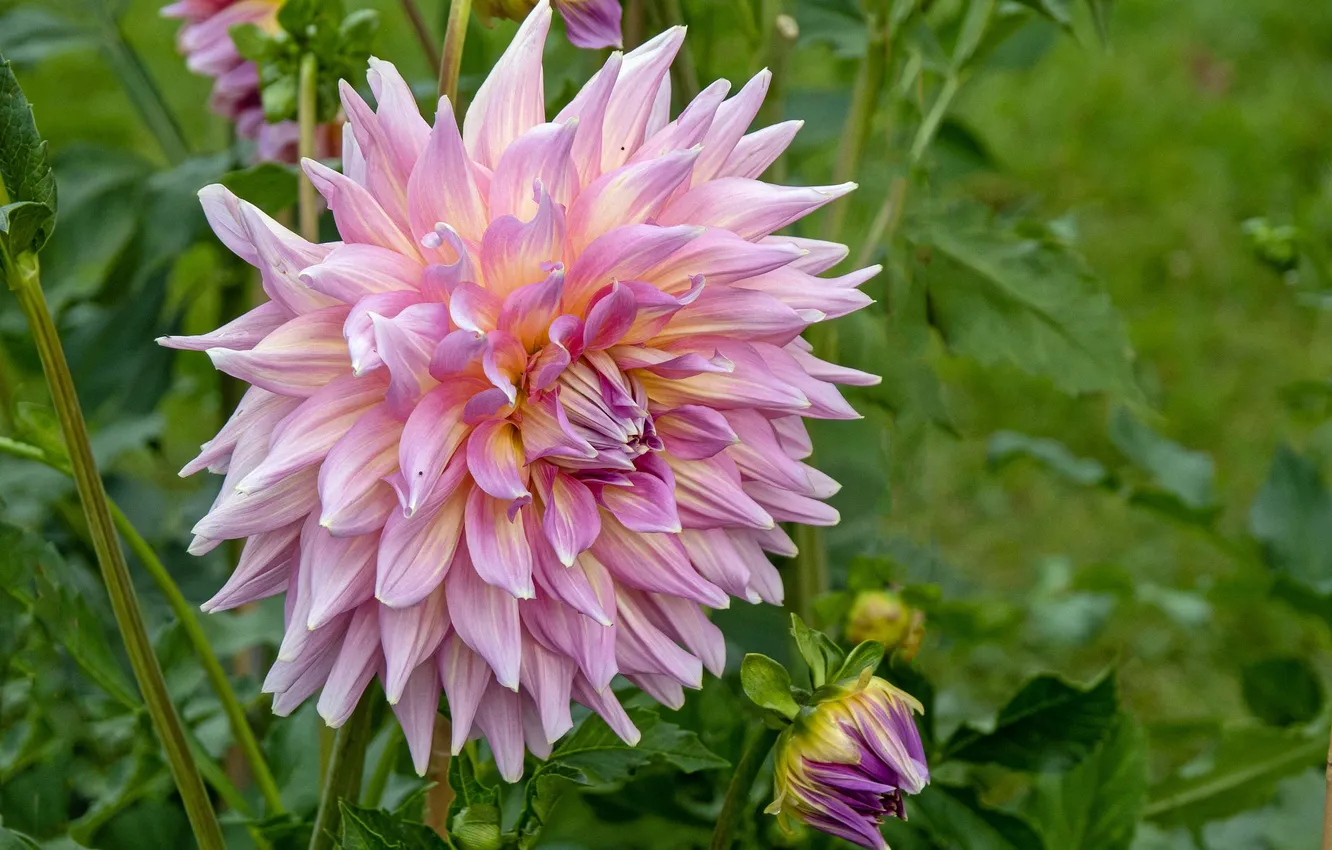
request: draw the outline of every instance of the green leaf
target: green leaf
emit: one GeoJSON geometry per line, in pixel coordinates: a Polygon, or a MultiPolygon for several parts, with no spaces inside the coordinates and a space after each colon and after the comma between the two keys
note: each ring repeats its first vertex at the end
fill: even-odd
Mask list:
{"type": "Polygon", "coordinates": [[[157,751],[156,742],[141,741],[136,744],[136,750],[130,759],[121,760],[113,769],[113,773],[118,775],[113,785],[105,790],[85,813],[68,825],[68,835],[84,846],[94,846],[93,839],[99,829],[117,815],[143,798],[168,793],[171,789],[171,779],[157,751]]]}
{"type": "Polygon", "coordinates": [[[248,201],[270,215],[275,215],[282,210],[295,206],[298,200],[299,178],[297,170],[289,165],[273,162],[264,162],[241,170],[229,172],[221,178],[221,183],[242,199],[248,201]]]}
{"type": "Polygon", "coordinates": [[[1292,579],[1321,593],[1332,591],[1332,500],[1318,468],[1283,444],[1277,449],[1266,481],[1251,506],[1249,527],[1252,534],[1262,545],[1267,562],[1275,569],[1292,579]]]}
{"type": "Polygon", "coordinates": [[[776,712],[792,720],[799,712],[799,707],[791,694],[792,682],[789,674],[783,666],[769,657],[756,653],[749,653],[743,659],[741,671],[741,683],[746,694],[756,705],[776,712]]]}
{"type": "Polygon", "coordinates": [[[1064,770],[1087,756],[1102,739],[1114,723],[1118,708],[1114,677],[1108,674],[1093,685],[1083,688],[1068,683],[1056,676],[1044,675],[1029,681],[998,714],[993,732],[985,733],[967,725],[960,727],[943,746],[942,758],[977,763],[992,763],[1023,771],[1064,770]]]}
{"type": "Polygon", "coordinates": [[[446,850],[449,846],[442,838],[426,825],[405,820],[387,811],[366,809],[351,804],[340,799],[341,821],[338,850],[446,850]]]}
{"type": "Polygon", "coordinates": [[[952,350],[989,366],[1007,361],[1027,373],[1049,378],[1059,390],[1072,394],[1100,391],[1135,400],[1141,396],[1132,371],[1132,353],[1119,317],[1100,283],[1072,253],[1047,230],[1034,238],[992,221],[985,207],[969,204],[931,212],[908,223],[907,234],[920,249],[929,249],[931,259],[922,272],[927,286],[932,322],[952,350]]]}
{"type": "Polygon", "coordinates": [[[1064,444],[1054,439],[1038,438],[1010,431],[1000,431],[991,436],[988,446],[988,464],[996,470],[1020,458],[1028,458],[1036,461],[1069,482],[1082,486],[1099,486],[1111,481],[1112,476],[1100,462],[1093,459],[1078,457],[1064,444]]]}
{"type": "Polygon", "coordinates": [[[1069,8],[1069,0],[1016,0],[1018,2],[1057,24],[1067,30],[1071,30],[1072,21],[1069,8]]]}
{"type": "Polygon", "coordinates": [[[471,757],[465,752],[451,759],[449,767],[448,781],[455,795],[449,809],[448,820],[450,833],[464,850],[486,850],[500,846],[500,814],[497,789],[481,784],[477,779],[471,757]]]}
{"type": "Polygon", "coordinates": [[[119,660],[113,653],[104,628],[104,618],[97,616],[88,602],[79,592],[79,583],[56,550],[35,536],[7,524],[0,524],[0,584],[7,593],[29,610],[59,645],[63,647],[88,678],[130,711],[137,711],[142,707],[136,690],[124,672],[119,660]]]}
{"type": "Polygon", "coordinates": [[[1244,666],[1241,674],[1242,692],[1249,710],[1259,719],[1273,726],[1286,726],[1310,722],[1321,713],[1324,700],[1323,687],[1316,673],[1304,659],[1297,657],[1275,657],[1260,660],[1244,666]]]}
{"type": "Polygon", "coordinates": [[[1086,0],[1088,8],[1090,9],[1093,22],[1103,45],[1109,45],[1109,21],[1114,0],[1086,0]]]}
{"type": "Polygon", "coordinates": [[[1167,826],[1178,825],[1196,826],[1208,821],[1265,805],[1271,799],[1278,781],[1325,761],[1328,743],[1325,735],[1310,736],[1298,731],[1252,726],[1233,730],[1224,735],[1209,752],[1187,764],[1174,775],[1154,785],[1144,815],[1167,826]]]}
{"type": "Polygon", "coordinates": [[[1136,721],[1122,713],[1107,736],[1092,754],[1063,774],[1043,774],[1037,778],[1026,810],[1043,835],[1047,847],[1063,850],[1127,850],[1133,840],[1136,825],[1146,801],[1147,787],[1147,758],[1146,741],[1136,721]]]}
{"type": "Polygon", "coordinates": [[[20,6],[0,16],[0,53],[16,66],[30,65],[67,51],[96,46],[95,34],[88,28],[43,9],[30,6],[20,6]]]}
{"type": "Polygon", "coordinates": [[[995,9],[996,0],[969,0],[967,11],[963,19],[952,57],[952,67],[955,72],[962,69],[971,58],[985,33],[995,9]]]}
{"type": "MultiPolygon", "coordinates": [[[[1018,815],[987,807],[981,804],[974,789],[967,787],[953,787],[936,782],[926,787],[918,796],[908,798],[906,805],[911,823],[923,828],[944,846],[953,850],[1043,850],[1046,846],[1040,836],[1026,820],[1018,815]]],[[[1049,850],[1066,850],[1052,844],[1049,850]]]]}
{"type": "Polygon", "coordinates": [[[1156,433],[1136,419],[1127,409],[1121,406],[1112,414],[1109,426],[1109,436],[1116,448],[1135,466],[1151,475],[1154,481],[1168,494],[1175,497],[1188,510],[1203,515],[1216,510],[1215,473],[1211,457],[1205,453],[1192,451],[1156,433]]]}
{"type": "Polygon", "coordinates": [[[796,641],[798,650],[809,668],[813,687],[818,688],[829,682],[832,674],[841,667],[845,659],[845,653],[823,633],[809,628],[799,616],[793,613],[791,631],[796,641]]]}
{"type": "Polygon", "coordinates": [[[0,248],[11,255],[41,248],[53,229],[56,207],[56,180],[47,159],[47,144],[39,135],[30,106],[17,82],[10,63],[0,56],[0,248]]]}
{"type": "Polygon", "coordinates": [[[0,850],[39,850],[39,845],[32,839],[25,835],[12,831],[0,826],[0,850]]]}
{"type": "Polygon", "coordinates": [[[885,655],[885,647],[880,641],[866,640],[857,645],[848,655],[846,661],[831,680],[835,682],[858,677],[863,669],[877,670],[885,655]]]}

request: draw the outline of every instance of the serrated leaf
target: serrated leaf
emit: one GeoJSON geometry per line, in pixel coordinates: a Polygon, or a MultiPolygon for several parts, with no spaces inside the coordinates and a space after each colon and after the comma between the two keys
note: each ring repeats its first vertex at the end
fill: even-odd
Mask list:
{"type": "Polygon", "coordinates": [[[931,259],[922,272],[931,309],[931,320],[951,349],[987,365],[1008,362],[1027,373],[1048,378],[1059,389],[1070,394],[1101,391],[1136,401],[1141,396],[1133,375],[1131,350],[1119,317],[1102,286],[1079,259],[1048,233],[1033,239],[990,219],[987,209],[971,204],[932,212],[909,223],[908,234],[917,247],[930,249],[931,259]]]}
{"type": "Polygon", "coordinates": [[[1136,825],[1146,801],[1147,785],[1146,741],[1138,725],[1130,716],[1121,714],[1107,736],[1091,755],[1063,774],[1043,774],[1037,778],[1026,811],[1046,840],[1046,847],[1064,850],[1127,850],[1133,840],[1136,825]]]}
{"type": "Polygon", "coordinates": [[[1310,722],[1321,713],[1324,701],[1323,686],[1316,673],[1305,659],[1293,656],[1268,658],[1245,665],[1241,673],[1242,694],[1249,709],[1258,719],[1273,726],[1286,726],[1310,722]]]}
{"type": "Polygon", "coordinates": [[[727,767],[729,763],[705,747],[695,733],[661,719],[653,709],[642,707],[628,709],[628,715],[640,732],[641,738],[637,745],[632,747],[622,741],[599,716],[588,716],[574,732],[557,746],[548,762],[577,770],[587,784],[609,784],[625,780],[633,770],[654,759],[660,759],[687,773],[727,767]]]}
{"type": "Polygon", "coordinates": [[[426,825],[405,820],[387,811],[362,808],[340,800],[341,817],[338,850],[447,850],[449,845],[437,834],[426,825]]]}
{"type": "MultiPolygon", "coordinates": [[[[973,788],[949,786],[936,782],[926,787],[919,795],[906,799],[909,822],[923,829],[950,850],[1043,850],[1046,846],[1034,828],[1019,815],[987,807],[980,802],[973,788]]],[[[1052,844],[1048,850],[1057,850],[1052,844]]]]}
{"type": "Polygon", "coordinates": [[[1212,750],[1180,769],[1177,773],[1152,787],[1144,816],[1165,825],[1197,826],[1205,822],[1262,806],[1270,800],[1279,781],[1323,762],[1326,758],[1328,743],[1325,735],[1309,736],[1300,731],[1287,731],[1255,726],[1232,730],[1219,740],[1212,750]]]}
{"type": "Polygon", "coordinates": [[[1109,434],[1112,443],[1135,466],[1151,475],[1154,481],[1167,493],[1177,498],[1181,504],[1191,511],[1205,513],[1216,508],[1215,473],[1212,458],[1205,453],[1190,450],[1160,435],[1142,423],[1124,407],[1118,407],[1111,416],[1109,434]]]}
{"type": "Polygon", "coordinates": [[[992,763],[1023,771],[1063,770],[1078,762],[1094,749],[1112,726],[1118,711],[1114,676],[1107,675],[1093,685],[1083,688],[1069,683],[1056,676],[1044,675],[1031,680],[999,711],[993,732],[986,733],[968,725],[961,726],[943,747],[942,758],[979,763],[992,763]]]}
{"type": "Polygon", "coordinates": [[[450,760],[448,780],[455,796],[449,807],[448,820],[450,833],[464,850],[469,850],[497,845],[500,837],[500,814],[497,789],[483,784],[477,779],[471,757],[466,753],[461,753],[450,760]]]}
{"type": "Polygon", "coordinates": [[[749,653],[744,658],[741,669],[741,683],[746,695],[758,706],[774,711],[789,719],[794,718],[799,712],[799,707],[791,693],[792,682],[789,674],[783,666],[769,657],[756,653],[749,653]]]}
{"type": "Polygon", "coordinates": [[[1064,444],[1054,439],[1040,438],[1009,431],[1000,431],[991,436],[988,446],[988,463],[993,468],[1000,468],[1020,458],[1031,458],[1069,482],[1082,486],[1097,486],[1107,483],[1111,477],[1104,465],[1094,459],[1078,457],[1064,444]]]}
{"type": "Polygon", "coordinates": [[[0,54],[0,247],[12,255],[41,248],[53,228],[56,209],[56,192],[55,179],[47,158],[47,144],[38,133],[30,106],[19,85],[9,62],[0,54]]]}
{"type": "Polygon", "coordinates": [[[71,574],[56,549],[35,536],[9,525],[0,523],[0,584],[7,593],[31,612],[47,631],[55,642],[62,646],[89,679],[129,710],[137,711],[141,704],[136,691],[111,648],[104,627],[104,622],[80,594],[71,574]]]}
{"type": "Polygon", "coordinates": [[[1251,506],[1249,527],[1252,536],[1262,544],[1265,557],[1270,566],[1297,582],[1322,593],[1332,590],[1332,498],[1318,469],[1309,461],[1283,444],[1277,449],[1266,481],[1251,506]]]}

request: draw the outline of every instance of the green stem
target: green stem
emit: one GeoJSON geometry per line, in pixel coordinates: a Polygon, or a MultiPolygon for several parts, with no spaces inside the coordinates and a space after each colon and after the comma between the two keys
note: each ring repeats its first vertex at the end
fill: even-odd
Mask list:
{"type": "MultiPolygon", "coordinates": [[[[298,95],[298,114],[299,132],[298,151],[301,159],[316,158],[317,102],[317,59],[312,53],[303,55],[299,68],[298,95]]],[[[309,177],[302,174],[299,184],[298,204],[300,233],[303,238],[310,242],[318,242],[319,210],[317,192],[309,177]]]]}
{"type": "MultiPolygon", "coordinates": [[[[873,121],[886,76],[891,43],[885,25],[876,20],[871,25],[866,55],[859,69],[839,146],[833,174],[833,184],[848,182],[857,174],[862,154],[873,127],[873,121]]],[[[832,204],[830,215],[825,219],[824,238],[835,241],[842,227],[848,204],[832,204]]]]}
{"type": "Polygon", "coordinates": [[[285,810],[277,784],[247,718],[243,707],[231,686],[224,668],[208,641],[199,618],[151,547],[116,504],[108,500],[114,523],[129,547],[156,583],[185,632],[226,715],[235,740],[248,761],[253,778],[265,801],[268,815],[282,814],[285,810]]]}
{"type": "Polygon", "coordinates": [[[910,158],[913,166],[919,163],[938,130],[943,118],[960,88],[961,80],[957,74],[951,72],[945,80],[944,84],[917,132],[910,150],[910,158]]]}
{"type": "Polygon", "coordinates": [[[760,726],[751,736],[750,741],[733,775],[709,845],[710,850],[729,850],[732,844],[734,828],[747,803],[751,789],[761,767],[780,732],[760,726]]]}
{"type": "Polygon", "coordinates": [[[430,68],[437,68],[440,63],[440,57],[436,42],[422,13],[415,0],[401,0],[402,7],[424,52],[430,68]]]}
{"type": "Polygon", "coordinates": [[[438,90],[440,95],[448,98],[457,110],[457,90],[465,41],[471,10],[471,0],[451,0],[444,43],[439,68],[439,77],[438,90]]]}
{"type": "Polygon", "coordinates": [[[387,736],[383,750],[377,762],[369,783],[362,796],[361,803],[363,807],[374,809],[379,807],[402,745],[406,741],[398,723],[389,723],[387,729],[387,736]]]}
{"type": "MultiPolygon", "coordinates": [[[[271,815],[283,813],[284,807],[275,780],[245,714],[243,706],[233,690],[222,665],[208,641],[197,615],[151,547],[116,503],[108,497],[107,504],[115,527],[126,544],[143,565],[167,600],[169,607],[183,628],[228,719],[233,735],[246,758],[271,815]]],[[[39,447],[0,436],[0,452],[44,464],[58,471],[73,475],[71,470],[39,447]]]]}
{"type": "Polygon", "coordinates": [[[829,588],[828,561],[823,529],[815,526],[798,525],[794,528],[793,538],[798,550],[794,563],[795,578],[789,605],[805,622],[813,622],[814,601],[829,588]]]}
{"type": "Polygon", "coordinates": [[[134,105],[158,143],[167,159],[173,165],[178,164],[189,156],[189,147],[180,125],[162,93],[137,52],[127,38],[118,20],[106,19],[105,24],[108,37],[106,43],[107,57],[134,105]]]}
{"type": "Polygon", "coordinates": [[[325,777],[309,850],[331,850],[337,835],[340,819],[340,800],[356,801],[359,795],[366,750],[371,734],[371,717],[373,700],[363,695],[352,715],[343,727],[338,730],[325,777]]]}
{"type": "Polygon", "coordinates": [[[39,265],[35,254],[23,253],[7,264],[6,275],[30,326],[69,453],[71,465],[93,545],[127,654],[180,794],[200,850],[224,850],[221,828],[190,750],[182,725],[170,698],[141,615],[124,555],[119,544],[68,365],[40,284],[39,265]]]}

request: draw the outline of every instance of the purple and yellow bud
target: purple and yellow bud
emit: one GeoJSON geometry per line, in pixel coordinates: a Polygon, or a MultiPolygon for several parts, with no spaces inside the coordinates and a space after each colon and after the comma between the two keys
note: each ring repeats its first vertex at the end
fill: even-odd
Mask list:
{"type": "Polygon", "coordinates": [[[778,815],[784,826],[792,818],[866,848],[884,850],[888,847],[878,828],[886,816],[907,819],[903,795],[919,793],[929,781],[925,752],[912,714],[924,712],[920,703],[908,694],[872,674],[872,668],[865,668],[859,676],[819,690],[827,696],[802,710],[778,741],[775,759],[775,800],[765,811],[778,815]]]}
{"type": "Polygon", "coordinates": [[[891,652],[895,650],[899,660],[909,662],[915,657],[924,635],[925,612],[910,607],[897,592],[888,590],[858,592],[846,620],[846,639],[853,644],[871,640],[881,643],[891,652]]]}

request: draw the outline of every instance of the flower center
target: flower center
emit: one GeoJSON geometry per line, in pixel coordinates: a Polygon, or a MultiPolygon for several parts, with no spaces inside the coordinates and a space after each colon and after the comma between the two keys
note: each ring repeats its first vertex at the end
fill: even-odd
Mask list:
{"type": "Polygon", "coordinates": [[[556,386],[559,402],[575,436],[587,442],[598,452],[596,458],[590,461],[561,459],[557,461],[565,465],[586,468],[590,466],[633,470],[633,460],[647,452],[660,450],[663,444],[656,433],[645,392],[637,380],[620,372],[610,357],[601,352],[589,352],[564,370],[556,386]]]}

